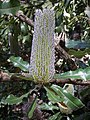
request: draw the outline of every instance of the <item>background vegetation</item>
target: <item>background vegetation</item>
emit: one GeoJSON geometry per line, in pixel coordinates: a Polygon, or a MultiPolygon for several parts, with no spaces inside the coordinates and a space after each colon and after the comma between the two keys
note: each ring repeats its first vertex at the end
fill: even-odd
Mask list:
{"type": "Polygon", "coordinates": [[[85,12],[85,10],[90,12],[90,4],[89,0],[1,0],[0,3],[0,120],[30,120],[28,119],[37,120],[89,120],[90,118],[90,81],[89,83],[90,77],[90,19],[90,13],[85,12]],[[34,22],[34,14],[36,9],[40,9],[42,10],[45,8],[53,9],[55,12],[55,31],[56,35],[55,40],[59,39],[59,45],[62,46],[58,49],[57,47],[55,48],[56,52],[56,58],[55,67],[56,73],[53,81],[46,85],[38,84],[34,83],[32,79],[28,77],[28,72],[30,57],[32,43],[34,22]]]}

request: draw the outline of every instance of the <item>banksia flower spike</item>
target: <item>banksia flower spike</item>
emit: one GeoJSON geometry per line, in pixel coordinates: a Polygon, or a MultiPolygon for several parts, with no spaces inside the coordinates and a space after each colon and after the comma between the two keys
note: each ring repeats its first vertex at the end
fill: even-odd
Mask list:
{"type": "Polygon", "coordinates": [[[38,9],[35,14],[35,15],[34,32],[32,44],[32,48],[30,62],[30,67],[29,71],[30,73],[33,77],[35,82],[47,83],[48,82],[53,78],[55,71],[54,65],[55,59],[54,42],[54,36],[55,20],[54,12],[53,10],[45,9],[42,11],[39,9],[38,9]]]}

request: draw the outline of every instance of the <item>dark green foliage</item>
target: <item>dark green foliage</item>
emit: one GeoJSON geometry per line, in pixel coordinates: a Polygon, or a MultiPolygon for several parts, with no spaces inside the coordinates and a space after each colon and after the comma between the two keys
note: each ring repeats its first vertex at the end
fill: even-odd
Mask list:
{"type": "Polygon", "coordinates": [[[0,1],[0,15],[5,14],[10,14],[10,13],[15,15],[17,11],[18,11],[20,7],[20,3],[19,0],[11,0],[7,2],[7,1],[4,2],[0,1]]]}
{"type": "MultiPolygon", "coordinates": [[[[55,32],[60,33],[64,31],[69,39],[69,43],[66,42],[67,51],[69,55],[73,55],[75,63],[78,69],[74,71],[69,70],[70,62],[68,63],[64,60],[59,63],[58,68],[57,74],[55,74],[54,79],[66,80],[67,79],[75,80],[79,79],[81,83],[86,81],[86,79],[88,83],[90,79],[90,51],[90,23],[89,19],[84,12],[85,8],[89,3],[90,5],[89,1],[81,0],[26,0],[9,0],[8,2],[4,1],[0,1],[0,120],[19,120],[24,119],[40,120],[39,118],[50,120],[65,120],[69,119],[74,120],[90,120],[90,88],[88,85],[87,87],[78,85],[73,85],[71,90],[69,85],[64,86],[63,84],[55,85],[58,83],[51,83],[47,85],[38,84],[34,84],[32,76],[26,76],[19,75],[23,72],[28,73],[29,69],[29,64],[31,48],[32,44],[33,32],[33,26],[28,25],[27,23],[17,17],[16,14],[20,9],[22,13],[29,18],[34,22],[34,14],[36,9],[42,9],[47,8],[54,9],[55,13],[55,32]],[[9,73],[13,77],[13,81],[3,81],[2,71],[9,73]],[[87,53],[89,57],[84,57],[84,59],[82,62],[81,58],[86,55],[87,53]],[[75,31],[79,35],[77,38],[75,35],[75,31]],[[79,24],[80,30],[76,29],[79,24]],[[84,41],[78,40],[78,38],[82,39],[84,41]],[[70,39],[75,39],[71,41],[70,39]]],[[[62,55],[58,58],[62,60],[62,55]]]]}

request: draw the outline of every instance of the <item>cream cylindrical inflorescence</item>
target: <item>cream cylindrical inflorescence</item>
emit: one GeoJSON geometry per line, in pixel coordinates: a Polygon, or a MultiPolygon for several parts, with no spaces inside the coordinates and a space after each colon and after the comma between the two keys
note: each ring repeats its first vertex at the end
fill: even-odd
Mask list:
{"type": "Polygon", "coordinates": [[[35,82],[40,82],[44,83],[48,82],[53,78],[55,71],[54,65],[55,59],[55,55],[54,38],[55,21],[55,16],[54,11],[49,9],[45,9],[42,11],[39,9],[38,9],[35,14],[34,31],[32,44],[32,48],[30,62],[30,67],[29,71],[30,73],[33,77],[35,82]]]}

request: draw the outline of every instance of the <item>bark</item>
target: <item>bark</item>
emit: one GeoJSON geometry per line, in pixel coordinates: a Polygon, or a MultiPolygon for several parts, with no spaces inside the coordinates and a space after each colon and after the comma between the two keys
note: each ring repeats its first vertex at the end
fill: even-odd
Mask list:
{"type": "MultiPolygon", "coordinates": [[[[11,76],[7,73],[0,72],[0,83],[3,82],[21,82],[26,81],[22,78],[24,78],[28,76],[30,75],[26,73],[26,75],[24,72],[24,76],[21,74],[14,74],[11,76]],[[20,77],[19,78],[19,76],[20,76],[20,77]]],[[[69,83],[67,84],[81,85],[89,86],[90,84],[90,80],[84,81],[80,79],[73,80],[69,79],[61,80],[62,79],[58,79],[56,80],[54,79],[50,81],[50,83],[54,84],[52,83],[60,84],[64,84],[69,83]]],[[[33,80],[34,79],[30,80],[33,81],[33,80]]],[[[38,84],[38,83],[37,82],[37,84],[38,84]]]]}

